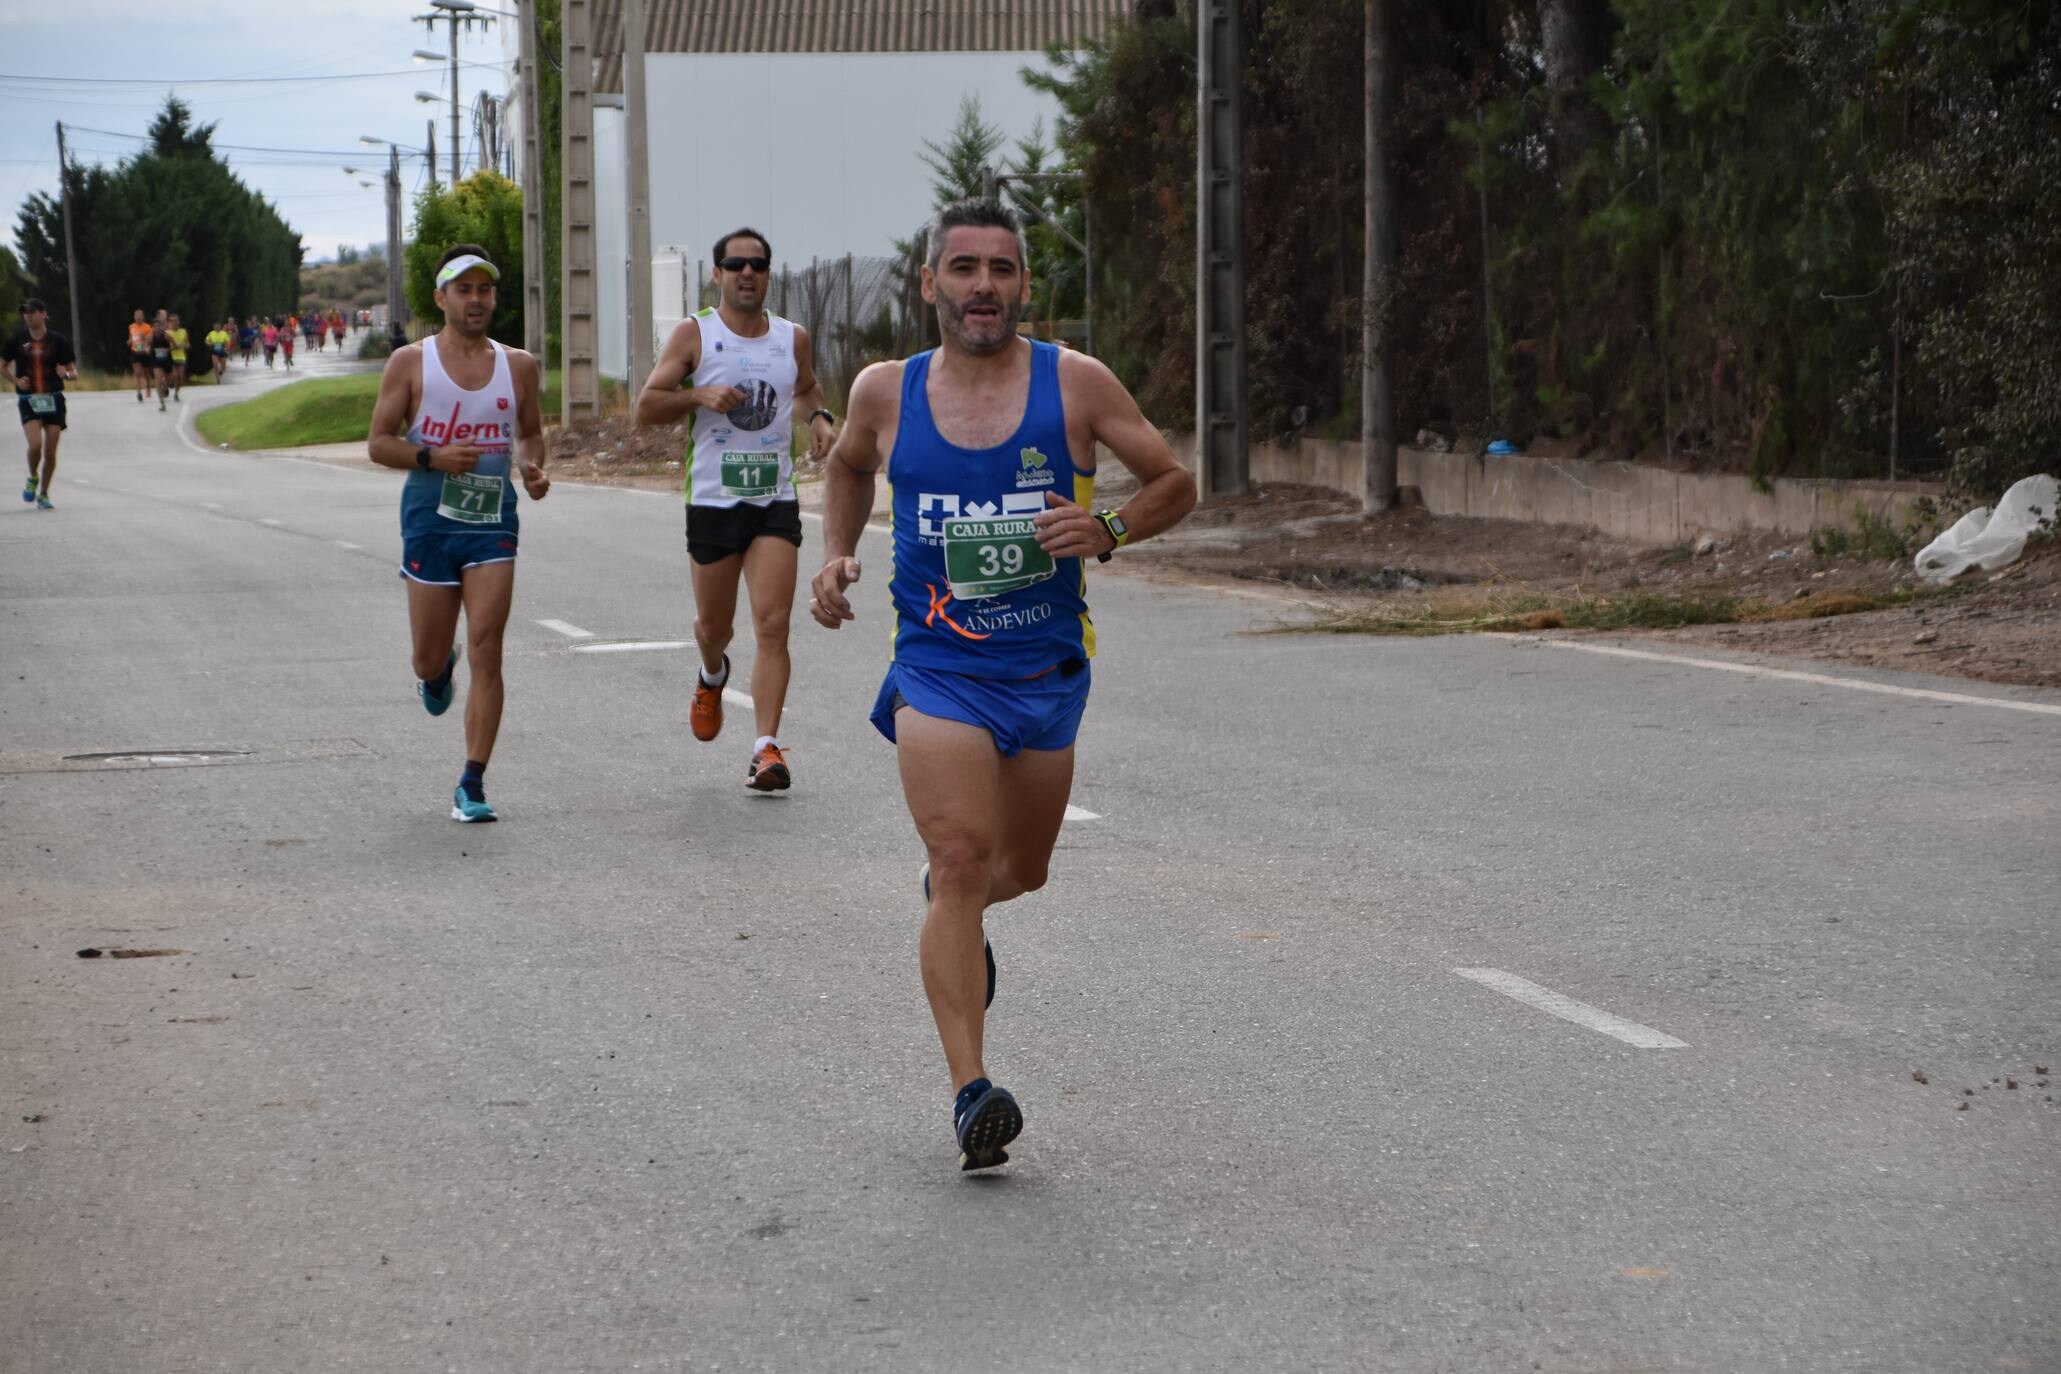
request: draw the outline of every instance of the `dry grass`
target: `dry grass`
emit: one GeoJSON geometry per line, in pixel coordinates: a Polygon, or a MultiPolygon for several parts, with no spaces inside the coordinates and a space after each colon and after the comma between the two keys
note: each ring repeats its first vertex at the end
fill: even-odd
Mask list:
{"type": "Polygon", "coordinates": [[[1932,593],[1911,590],[1872,595],[1841,591],[1817,593],[1778,605],[1746,600],[1724,592],[1696,591],[1681,593],[1634,591],[1608,596],[1521,591],[1470,598],[1453,597],[1322,608],[1308,621],[1280,625],[1262,633],[1309,633],[1426,636],[1483,632],[1520,632],[1559,629],[1589,630],[1664,629],[1695,625],[1810,619],[1857,613],[1902,604],[1932,593]]]}

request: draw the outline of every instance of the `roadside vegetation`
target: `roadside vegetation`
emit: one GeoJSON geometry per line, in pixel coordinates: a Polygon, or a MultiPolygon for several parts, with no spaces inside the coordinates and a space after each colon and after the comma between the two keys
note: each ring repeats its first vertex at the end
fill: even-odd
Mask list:
{"type": "MultiPolygon", "coordinates": [[[[364,440],[369,435],[370,419],[378,392],[379,373],[367,372],[338,377],[313,378],[283,386],[246,401],[215,407],[196,418],[196,428],[208,442],[240,450],[275,449],[364,440]]],[[[561,373],[549,371],[541,403],[546,422],[555,421],[561,405],[561,373]]],[[[604,397],[616,390],[615,384],[604,379],[604,397]]]]}
{"type": "Polygon", "coordinates": [[[1399,603],[1327,608],[1308,621],[1280,625],[1263,632],[1273,634],[1355,634],[1401,636],[1523,632],[1563,629],[1608,631],[1814,619],[1877,610],[1948,594],[1930,589],[1898,589],[1880,593],[1824,590],[1783,602],[1768,602],[1715,591],[1664,592],[1634,591],[1612,596],[1517,592],[1405,605],[1399,603]]]}

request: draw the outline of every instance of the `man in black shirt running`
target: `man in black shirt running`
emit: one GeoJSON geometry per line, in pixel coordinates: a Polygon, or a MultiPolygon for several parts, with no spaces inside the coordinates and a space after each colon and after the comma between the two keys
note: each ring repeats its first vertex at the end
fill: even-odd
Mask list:
{"type": "Polygon", "coordinates": [[[67,425],[62,381],[77,378],[74,351],[68,339],[47,329],[47,309],[42,301],[31,298],[22,305],[24,327],[0,349],[0,373],[12,379],[18,398],[18,409],[27,444],[28,480],[21,497],[44,511],[53,508],[50,498],[60,439],[67,425]]]}

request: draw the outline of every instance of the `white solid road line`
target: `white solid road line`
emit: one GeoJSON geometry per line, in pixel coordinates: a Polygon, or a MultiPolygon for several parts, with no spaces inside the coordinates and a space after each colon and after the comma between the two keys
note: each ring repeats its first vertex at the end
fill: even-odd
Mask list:
{"type": "Polygon", "coordinates": [[[200,503],[203,508],[213,511],[218,511],[223,508],[219,503],[207,502],[200,503]]]}
{"type": "Polygon", "coordinates": [[[537,624],[569,638],[578,639],[588,639],[593,637],[592,633],[562,620],[554,619],[538,619],[537,624]]]}
{"type": "MultiPolygon", "coordinates": [[[[722,693],[724,699],[732,704],[742,708],[750,709],[755,708],[755,700],[747,694],[736,689],[725,687],[722,693]]],[[[787,713],[791,718],[791,713],[787,713]]]]}
{"type": "Polygon", "coordinates": [[[351,551],[362,551],[363,546],[346,540],[339,539],[331,541],[336,547],[351,551]]]}
{"type": "Polygon", "coordinates": [[[1962,705],[1975,705],[2039,714],[2061,716],[2061,705],[1996,698],[1930,689],[1916,688],[1752,664],[1661,653],[1602,644],[1552,639],[1533,641],[1551,647],[1625,658],[1706,668],[1778,680],[1793,681],[1962,705]]]}
{"type": "Polygon", "coordinates": [[[1101,819],[1100,815],[1069,803],[1066,807],[1063,819],[1067,821],[1084,821],[1101,819]]]}
{"type": "Polygon", "coordinates": [[[1531,1006],[1640,1048],[1687,1048],[1685,1042],[1648,1026],[1630,1021],[1498,969],[1488,968],[1459,968],[1455,973],[1531,1006]]]}
{"type": "Polygon", "coordinates": [[[284,522],[271,518],[264,518],[259,521],[260,524],[271,527],[283,527],[284,522]]]}

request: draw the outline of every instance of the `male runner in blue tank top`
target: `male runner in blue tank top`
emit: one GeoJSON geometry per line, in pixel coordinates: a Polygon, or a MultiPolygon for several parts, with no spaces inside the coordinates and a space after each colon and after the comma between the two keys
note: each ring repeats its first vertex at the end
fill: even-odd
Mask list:
{"type": "Polygon", "coordinates": [[[930,858],[923,875],[928,908],[920,944],[922,975],[955,1090],[954,1132],[964,1170],[1000,1165],[1023,1120],[1016,1098],[989,1079],[983,1060],[985,1006],[993,993],[993,964],[983,936],[984,910],[1043,886],[1070,793],[1074,741],[1086,704],[1095,636],[1085,602],[1084,561],[1172,527],[1196,502],[1195,483],[1113,373],[1091,357],[1019,338],[1014,325],[1031,294],[1023,238],[1013,214],[991,203],[963,200],[934,219],[920,289],[936,309],[942,345],[931,353],[867,368],[853,384],[849,413],[826,470],[825,565],[813,580],[810,613],[828,629],[854,617],[845,591],[861,577],[856,544],[872,508],[876,473],[885,460],[892,498],[894,655],[871,719],[897,748],[905,798],[930,858]],[[1141,490],[1119,511],[1093,510],[1094,458],[1099,442],[1138,478],[1141,490]]]}
{"type": "Polygon", "coordinates": [[[416,691],[429,715],[442,715],[452,702],[459,651],[454,644],[461,609],[466,620],[470,683],[465,719],[466,763],[452,801],[451,819],[468,823],[497,820],[484,795],[483,776],[495,744],[503,706],[502,639],[511,607],[519,528],[514,479],[517,470],[531,499],[542,500],[551,486],[544,469],[538,364],[529,353],[500,345],[489,337],[499,272],[480,246],[460,243],[444,253],[437,266],[434,296],[446,319],[436,336],[396,349],[384,367],[367,446],[373,463],[408,472],[401,499],[403,550],[400,575],[406,580],[416,691]]]}

